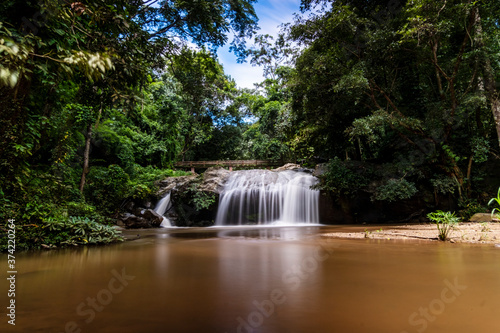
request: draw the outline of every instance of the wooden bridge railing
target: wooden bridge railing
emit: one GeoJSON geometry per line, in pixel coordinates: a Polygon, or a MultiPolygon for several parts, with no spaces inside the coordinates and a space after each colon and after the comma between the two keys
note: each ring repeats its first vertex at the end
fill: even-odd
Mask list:
{"type": "Polygon", "coordinates": [[[205,168],[218,166],[229,167],[231,169],[234,167],[278,167],[284,165],[288,163],[294,163],[294,161],[276,160],[221,160],[217,161],[180,161],[175,163],[175,167],[184,168],[205,168]]]}

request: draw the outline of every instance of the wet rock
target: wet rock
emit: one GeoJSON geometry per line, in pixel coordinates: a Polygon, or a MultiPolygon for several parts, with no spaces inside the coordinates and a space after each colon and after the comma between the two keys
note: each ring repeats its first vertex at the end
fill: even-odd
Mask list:
{"type": "Polygon", "coordinates": [[[141,217],[142,217],[147,220],[148,220],[151,227],[159,227],[163,220],[163,217],[151,209],[146,209],[142,215],[141,217]]]}
{"type": "Polygon", "coordinates": [[[143,218],[129,213],[125,213],[124,215],[123,213],[121,220],[127,229],[128,228],[150,228],[150,226],[147,220],[143,218]]]}
{"type": "Polygon", "coordinates": [[[321,176],[327,172],[328,170],[328,165],[327,163],[317,164],[313,172],[313,176],[317,176],[315,177],[321,176]]]}
{"type": "Polygon", "coordinates": [[[214,167],[206,170],[203,175],[203,179],[201,183],[198,187],[198,191],[209,192],[219,194],[223,188],[228,178],[231,173],[230,171],[221,167],[214,167]]]}
{"type": "Polygon", "coordinates": [[[159,197],[163,197],[167,192],[184,188],[189,184],[197,179],[198,175],[194,173],[194,175],[175,177],[170,177],[160,181],[157,184],[159,188],[157,195],[159,197]]]}
{"type": "Polygon", "coordinates": [[[165,196],[166,193],[170,192],[172,206],[168,213],[168,217],[172,224],[178,226],[204,226],[213,225],[213,221],[217,208],[218,196],[231,172],[221,167],[207,169],[205,173],[201,175],[196,174],[187,176],[177,177],[171,177],[158,182],[159,189],[156,194],[158,198],[165,196]],[[206,200],[213,197],[213,202],[207,207],[201,208],[195,203],[200,200],[206,200]]]}
{"type": "Polygon", "coordinates": [[[299,164],[289,163],[281,167],[274,169],[271,170],[274,171],[279,171],[292,170],[303,169],[299,164]]]}
{"type": "Polygon", "coordinates": [[[135,202],[131,201],[127,203],[125,207],[124,207],[126,211],[131,211],[133,210],[135,206],[135,202]]]}
{"type": "Polygon", "coordinates": [[[206,226],[210,226],[214,224],[215,216],[217,211],[218,201],[218,194],[211,192],[205,192],[199,191],[195,186],[184,191],[172,191],[172,198],[173,210],[175,214],[174,222],[176,226],[187,227],[191,227],[195,226],[199,227],[206,226]],[[195,203],[202,198],[206,200],[211,197],[212,198],[211,202],[208,206],[200,207],[195,203]]]}
{"type": "Polygon", "coordinates": [[[159,214],[150,209],[145,209],[141,210],[136,210],[136,215],[128,213],[123,214],[120,220],[126,228],[158,228],[160,225],[163,219],[159,214]]]}

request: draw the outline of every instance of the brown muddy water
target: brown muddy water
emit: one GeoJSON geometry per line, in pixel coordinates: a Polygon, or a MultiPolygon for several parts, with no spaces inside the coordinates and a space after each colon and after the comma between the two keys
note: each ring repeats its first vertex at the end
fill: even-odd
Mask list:
{"type": "MultiPolygon", "coordinates": [[[[16,310],[16,327],[6,324],[7,284],[3,281],[0,298],[2,311],[0,332],[222,332],[319,333],[328,332],[455,332],[498,332],[500,328],[500,248],[491,245],[481,246],[432,242],[323,239],[320,235],[337,227],[312,227],[165,229],[127,232],[140,238],[117,245],[30,253],[17,253],[16,310]]],[[[6,255],[0,255],[1,262],[7,264],[6,255]]]]}

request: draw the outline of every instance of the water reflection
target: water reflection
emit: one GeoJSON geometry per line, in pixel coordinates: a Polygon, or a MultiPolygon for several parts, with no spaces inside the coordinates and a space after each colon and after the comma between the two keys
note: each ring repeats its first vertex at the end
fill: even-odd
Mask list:
{"type": "MultiPolygon", "coordinates": [[[[500,307],[500,250],[493,247],[478,247],[453,244],[405,243],[366,240],[354,241],[323,241],[317,236],[325,227],[281,228],[236,228],[164,231],[133,231],[140,235],[136,240],[113,246],[81,248],[67,250],[19,254],[16,259],[19,268],[17,301],[18,307],[16,328],[2,326],[2,332],[64,332],[67,322],[75,322],[82,332],[251,332],[377,332],[415,332],[422,327],[408,320],[412,314],[440,300],[446,279],[468,287],[427,325],[426,332],[495,332],[500,326],[500,318],[494,315],[500,307]],[[77,311],[78,305],[106,290],[114,270],[134,277],[122,292],[113,295],[112,301],[89,323],[77,311]]],[[[0,301],[6,303],[6,295],[2,294],[0,301]]]]}
{"type": "Polygon", "coordinates": [[[310,235],[314,235],[318,233],[319,227],[317,226],[312,227],[306,226],[308,227],[267,227],[242,229],[241,227],[233,229],[219,231],[216,235],[220,238],[231,238],[238,237],[250,239],[271,240],[284,240],[286,241],[302,239],[310,235]]]}
{"type": "MultiPolygon", "coordinates": [[[[225,329],[235,332],[239,330],[259,329],[270,332],[279,332],[278,318],[286,311],[294,311],[304,306],[303,313],[309,312],[310,306],[314,306],[321,294],[320,290],[323,272],[323,262],[329,256],[319,245],[306,245],[297,242],[275,243],[268,243],[263,246],[262,242],[238,241],[240,242],[219,242],[218,251],[220,255],[224,254],[223,259],[219,261],[219,280],[220,300],[234,305],[222,312],[226,315],[220,322],[230,322],[225,329]]],[[[288,239],[296,239],[299,231],[269,229],[259,233],[253,233],[261,239],[274,239],[281,237],[288,239]]]]}

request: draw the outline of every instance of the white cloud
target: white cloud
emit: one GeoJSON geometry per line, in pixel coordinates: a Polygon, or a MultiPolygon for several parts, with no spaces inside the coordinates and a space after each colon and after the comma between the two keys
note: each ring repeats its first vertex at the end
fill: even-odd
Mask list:
{"type": "MultiPolygon", "coordinates": [[[[264,80],[263,72],[262,68],[257,66],[253,66],[247,62],[248,63],[239,64],[235,62],[223,61],[221,58],[220,60],[223,64],[225,73],[231,76],[235,81],[237,85],[241,88],[254,88],[254,83],[258,83],[264,80]]],[[[229,56],[233,56],[231,53],[229,56]]]]}
{"type": "MultiPolygon", "coordinates": [[[[293,14],[299,12],[300,4],[300,0],[262,0],[255,4],[255,9],[258,16],[260,29],[257,34],[268,34],[275,37],[278,35],[280,29],[279,26],[280,24],[293,21],[293,14]]],[[[238,64],[236,56],[228,51],[230,47],[226,46],[217,51],[220,60],[224,67],[225,73],[231,76],[236,82],[239,87],[254,88],[254,83],[258,83],[263,81],[262,68],[252,66],[249,62],[238,64]]],[[[252,41],[248,41],[249,45],[252,41]]]]}

